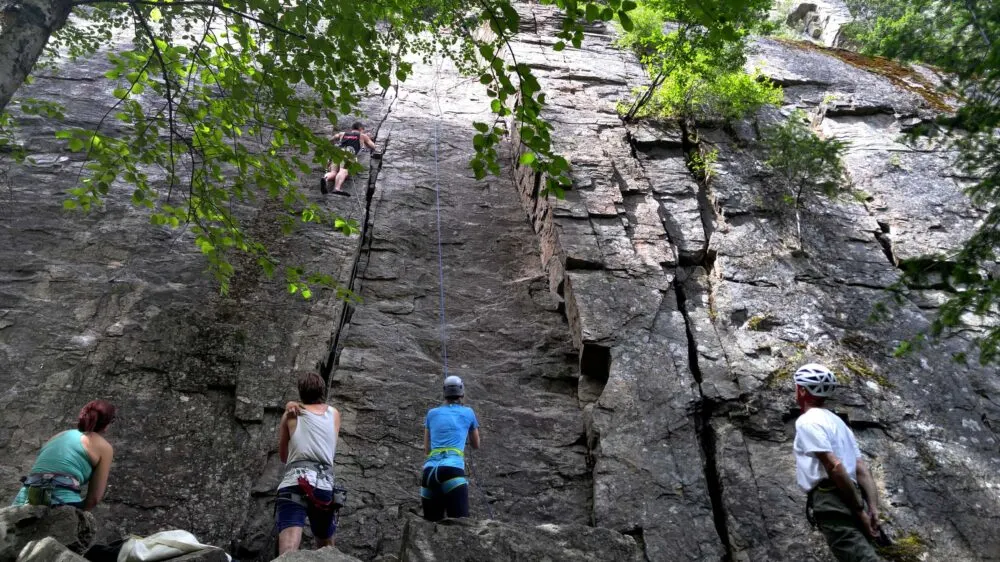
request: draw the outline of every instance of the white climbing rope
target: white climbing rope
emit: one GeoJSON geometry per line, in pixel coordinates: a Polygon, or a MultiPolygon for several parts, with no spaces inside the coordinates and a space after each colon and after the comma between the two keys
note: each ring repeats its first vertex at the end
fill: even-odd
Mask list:
{"type": "MultiPolygon", "coordinates": [[[[439,297],[440,307],[439,312],[443,367],[445,378],[448,374],[447,341],[445,306],[445,298],[441,220],[440,190],[439,181],[439,135],[440,123],[443,116],[438,87],[440,79],[440,67],[443,62],[439,59],[435,67],[433,86],[436,110],[437,110],[434,126],[434,146],[433,150],[434,160],[434,182],[437,236],[437,244],[439,275],[439,297]]],[[[466,455],[465,458],[469,466],[469,481],[477,491],[490,519],[494,519],[492,509],[483,489],[482,483],[474,466],[472,455],[466,455]]]]}
{"type": "Polygon", "coordinates": [[[433,150],[434,160],[434,183],[437,233],[437,245],[439,276],[439,333],[441,341],[441,348],[444,376],[448,377],[447,335],[444,279],[441,222],[440,190],[439,181],[439,132],[442,113],[438,89],[440,62],[435,65],[435,71],[433,87],[437,112],[434,124],[434,146],[433,150]]]}

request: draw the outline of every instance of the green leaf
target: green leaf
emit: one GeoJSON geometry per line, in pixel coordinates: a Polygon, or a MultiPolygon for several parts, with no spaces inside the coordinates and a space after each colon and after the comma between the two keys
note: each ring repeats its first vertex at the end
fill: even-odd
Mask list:
{"type": "Polygon", "coordinates": [[[153,7],[149,14],[149,18],[154,22],[159,22],[162,18],[162,13],[158,7],[153,7]]]}
{"type": "Polygon", "coordinates": [[[473,125],[475,129],[483,133],[484,133],[488,132],[490,128],[488,124],[479,122],[474,122],[473,125]]]}
{"type": "Polygon", "coordinates": [[[628,14],[624,11],[619,11],[618,13],[619,21],[624,31],[629,32],[634,31],[634,24],[628,14]]]}
{"type": "Polygon", "coordinates": [[[530,165],[536,161],[536,157],[534,153],[530,152],[525,152],[520,156],[519,161],[521,165],[530,165]]]}
{"type": "Polygon", "coordinates": [[[553,45],[553,50],[559,52],[557,51],[562,51],[564,50],[566,46],[565,42],[560,40],[553,45]]]}

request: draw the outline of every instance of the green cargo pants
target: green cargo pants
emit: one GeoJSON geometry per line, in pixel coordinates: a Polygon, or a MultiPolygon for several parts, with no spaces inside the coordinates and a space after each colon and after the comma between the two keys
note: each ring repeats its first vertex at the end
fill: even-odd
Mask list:
{"type": "Polygon", "coordinates": [[[812,492],[813,511],[816,522],[837,560],[841,562],[878,562],[882,559],[877,556],[874,547],[862,530],[858,520],[840,497],[835,487],[827,488],[820,486],[812,492]]]}

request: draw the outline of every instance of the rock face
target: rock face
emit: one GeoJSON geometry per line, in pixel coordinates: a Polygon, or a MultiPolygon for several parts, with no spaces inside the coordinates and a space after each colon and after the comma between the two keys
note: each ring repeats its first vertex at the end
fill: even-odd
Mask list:
{"type": "Polygon", "coordinates": [[[284,562],[361,562],[357,558],[346,555],[333,547],[327,547],[313,551],[302,551],[285,554],[275,560],[284,562]]]}
{"type": "Polygon", "coordinates": [[[17,562],[84,562],[86,559],[70,550],[51,537],[46,538],[28,543],[22,550],[17,558],[17,562]]]}
{"type": "Polygon", "coordinates": [[[900,135],[943,103],[916,70],[902,79],[841,52],[835,56],[809,45],[761,39],[748,64],[786,87],[784,114],[797,107],[812,113],[819,133],[851,141],[845,163],[854,192],[807,208],[805,253],[796,252],[793,223],[765,203],[770,185],[755,133],[784,116],[765,111],[754,122],[720,129],[687,130],[677,123],[640,123],[625,128],[615,117],[613,101],[625,97],[637,71],[604,47],[610,38],[593,29],[586,51],[549,52],[555,22],[537,9],[530,21],[540,36],[523,41],[517,55],[542,73],[560,146],[574,162],[574,190],[562,201],[539,198],[531,170],[517,170],[521,199],[538,234],[552,290],[562,295],[581,365],[581,391],[593,468],[595,524],[641,535],[648,558],[668,561],[684,551],[691,559],[796,560],[827,556],[821,540],[804,522],[804,495],[795,485],[791,444],[795,414],[790,375],[799,364],[815,359],[835,367],[846,387],[833,407],[850,421],[877,476],[890,527],[939,559],[994,559],[1000,547],[993,532],[1000,512],[996,483],[997,381],[991,369],[955,364],[950,358],[964,342],[947,340],[904,359],[893,359],[892,348],[925,326],[942,295],[929,291],[892,309],[893,319],[876,325],[868,319],[878,303],[890,302],[900,260],[955,247],[971,233],[980,212],[970,206],[944,152],[901,144],[900,135]],[[719,162],[706,182],[687,171],[687,154],[700,149],[718,149],[719,162]],[[964,516],[966,501],[980,501],[979,518],[964,516]]]}
{"type": "Polygon", "coordinates": [[[555,562],[588,561],[603,561],[640,562],[642,554],[633,538],[606,529],[575,525],[544,525],[532,527],[492,521],[447,520],[441,524],[433,524],[411,515],[404,530],[402,549],[398,558],[402,562],[432,562],[446,560],[471,562],[485,560],[543,560],[555,562]]]}
{"type": "Polygon", "coordinates": [[[781,14],[785,19],[787,25],[825,46],[830,47],[840,46],[842,42],[840,34],[841,28],[854,19],[844,0],[814,0],[810,2],[792,3],[790,11],[786,14],[781,14]]]}
{"type": "MultiPolygon", "coordinates": [[[[352,198],[331,197],[323,203],[364,225],[362,235],[347,237],[308,225],[278,244],[280,258],[331,274],[363,299],[351,306],[323,290],[307,302],[288,297],[283,281],[265,279],[241,263],[230,297],[220,296],[185,234],[149,226],[148,216],[130,205],[127,190],[113,190],[103,208],[85,217],[62,212],[61,198],[75,183],[78,157],[60,152],[51,133],[64,125],[37,119],[26,123],[23,138],[36,159],[9,170],[10,189],[0,201],[0,429],[0,490],[11,496],[46,438],[73,425],[79,406],[98,396],[117,403],[121,417],[108,433],[117,453],[106,500],[95,512],[102,521],[101,541],[179,527],[222,547],[237,539],[236,559],[265,560],[274,556],[273,491],[280,475],[275,428],[298,372],[318,368],[330,381],[331,401],[344,413],[336,475],[350,491],[337,536],[338,549],[361,559],[442,556],[435,535],[475,553],[557,559],[568,554],[629,560],[633,542],[648,560],[829,560],[821,538],[804,522],[804,494],[795,487],[791,444],[795,414],[790,373],[807,359],[828,362],[846,382],[834,408],[851,422],[877,478],[891,529],[937,560],[992,560],[999,551],[1000,483],[998,381],[993,371],[951,362],[962,341],[944,341],[897,360],[891,349],[926,325],[943,295],[930,289],[891,309],[893,320],[877,325],[867,320],[877,303],[890,302],[899,264],[930,251],[954,249],[972,230],[981,211],[971,207],[945,153],[899,142],[899,134],[941,107],[926,78],[890,76],[811,46],[761,39],[748,63],[784,86],[786,107],[722,129],[689,128],[673,123],[621,123],[613,106],[646,78],[633,57],[614,48],[609,28],[588,27],[584,49],[551,50],[559,22],[554,12],[532,4],[522,8],[523,34],[512,45],[515,56],[535,69],[546,91],[559,149],[573,161],[574,186],[563,201],[539,196],[535,174],[512,164],[513,176],[476,181],[468,167],[474,120],[490,120],[486,93],[444,61],[415,65],[415,76],[388,98],[373,97],[365,108],[386,156],[354,181],[352,198]],[[444,371],[465,378],[468,401],[482,422],[483,450],[470,452],[472,515],[504,522],[437,528],[416,520],[424,413],[439,401],[444,371]],[[759,131],[797,108],[807,110],[820,133],[852,141],[845,163],[854,192],[804,209],[801,253],[788,217],[765,204],[772,183],[755,143],[759,131]],[[691,152],[717,148],[720,157],[708,182],[688,171],[691,152]]],[[[91,60],[39,79],[21,95],[68,101],[75,124],[95,126],[112,102],[102,63],[91,60]]],[[[273,207],[244,210],[259,238],[277,240],[273,207]]],[[[311,191],[318,176],[301,179],[311,191]]]]}
{"type": "MultiPolygon", "coordinates": [[[[61,545],[74,552],[82,553],[90,546],[94,539],[97,530],[94,515],[71,507],[18,506],[0,509],[0,562],[12,562],[18,558],[23,548],[30,542],[48,538],[45,544],[37,543],[34,551],[53,552],[52,542],[61,545]]],[[[51,558],[38,557],[33,560],[47,560],[51,558]]]]}

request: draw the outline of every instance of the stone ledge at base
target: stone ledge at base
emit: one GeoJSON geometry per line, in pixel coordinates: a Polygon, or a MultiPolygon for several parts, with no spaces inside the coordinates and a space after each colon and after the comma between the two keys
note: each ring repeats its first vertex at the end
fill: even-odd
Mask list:
{"type": "Polygon", "coordinates": [[[436,525],[413,516],[407,521],[403,536],[403,545],[399,558],[400,562],[475,561],[528,561],[543,560],[553,562],[607,561],[611,560],[639,562],[644,558],[634,538],[609,529],[574,525],[549,525],[529,526],[512,524],[491,520],[446,520],[436,525]]]}
{"type": "Polygon", "coordinates": [[[73,552],[83,552],[90,546],[96,534],[96,522],[92,514],[72,507],[22,506],[14,506],[0,509],[0,562],[14,562],[28,543],[49,537],[73,552]]]}
{"type": "Polygon", "coordinates": [[[334,547],[326,547],[321,549],[312,551],[302,551],[287,553],[274,560],[274,562],[362,562],[357,558],[344,554],[334,547]]]}
{"type": "Polygon", "coordinates": [[[86,562],[85,558],[71,551],[55,539],[51,537],[46,538],[28,543],[22,550],[17,558],[17,562],[86,562]]]}

